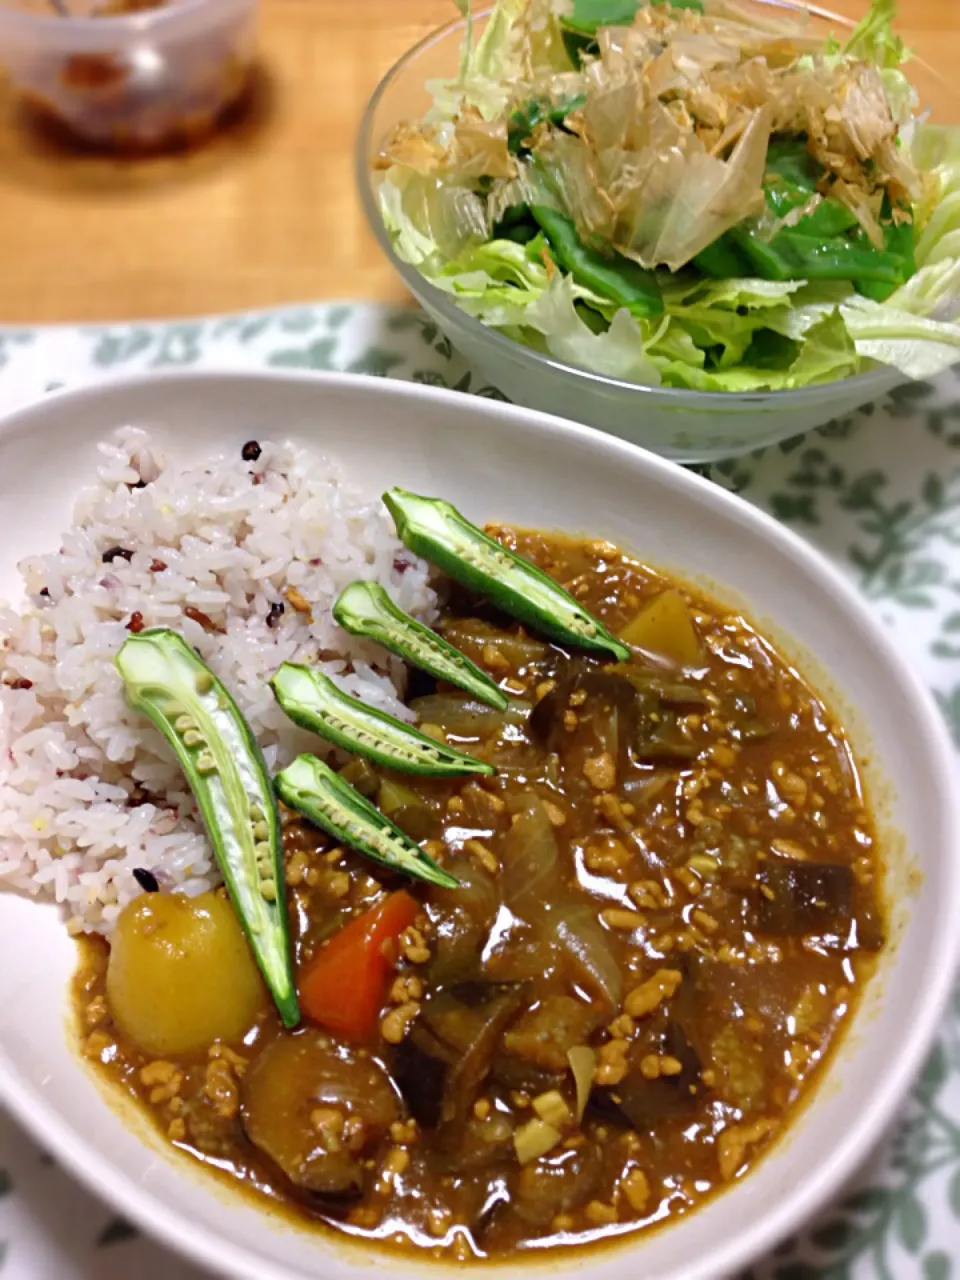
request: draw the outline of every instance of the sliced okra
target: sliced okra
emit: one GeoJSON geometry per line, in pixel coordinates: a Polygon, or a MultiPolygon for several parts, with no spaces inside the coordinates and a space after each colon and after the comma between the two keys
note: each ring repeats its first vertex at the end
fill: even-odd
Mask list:
{"type": "Polygon", "coordinates": [[[231,695],[182,636],[168,628],[156,628],[129,635],[114,659],[124,684],[127,701],[156,725],[173,749],[201,811],[229,896],[286,1027],[296,1026],[300,1017],[294,979],[284,889],[284,867],[280,821],[268,771],[256,740],[231,695]]]}
{"type": "Polygon", "coordinates": [[[298,725],[317,734],[345,750],[362,755],[380,764],[403,772],[427,776],[448,776],[468,774],[492,775],[496,772],[493,766],[447,746],[414,729],[392,716],[346,694],[327,676],[303,665],[283,663],[269,683],[284,713],[298,725]]]}
{"type": "Polygon", "coordinates": [[[619,661],[629,660],[630,650],[613,636],[586,609],[547,574],[467,521],[450,503],[394,488],[383,495],[383,500],[391,514],[401,541],[410,549],[432,563],[468,589],[488,597],[498,608],[559,642],[611,654],[619,661]]]}
{"type": "Polygon", "coordinates": [[[444,870],[385,815],[326,764],[310,754],[302,754],[276,776],[274,782],[277,793],[285,805],[297,810],[336,839],[379,863],[418,879],[447,888],[456,888],[459,882],[444,870]]]}
{"type": "Polygon", "coordinates": [[[351,634],[372,639],[404,660],[434,676],[466,690],[482,701],[500,710],[508,707],[508,697],[488,676],[462,653],[437,633],[407,614],[396,605],[382,586],[366,581],[355,581],[344,588],[333,608],[333,616],[340,626],[351,634]]]}

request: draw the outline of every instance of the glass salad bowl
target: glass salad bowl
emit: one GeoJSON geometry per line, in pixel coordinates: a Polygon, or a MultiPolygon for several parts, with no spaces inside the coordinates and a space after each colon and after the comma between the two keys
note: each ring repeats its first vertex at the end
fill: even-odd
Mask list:
{"type": "MultiPolygon", "coordinates": [[[[356,155],[358,184],[364,209],[374,234],[407,288],[460,352],[513,402],[565,417],[625,439],[681,463],[703,463],[743,454],[800,434],[853,411],[908,381],[905,375],[886,365],[850,377],[794,389],[746,392],[719,392],[646,385],[594,373],[568,364],[524,346],[469,315],[395,251],[381,214],[377,192],[379,176],[374,165],[381,142],[399,122],[421,119],[432,103],[428,83],[456,76],[465,21],[458,19],[424,37],[393,66],[376,89],[361,124],[356,155]]],[[[916,58],[907,65],[907,73],[918,92],[922,110],[934,103],[933,119],[940,123],[955,123],[960,117],[960,96],[931,68],[916,58]]],[[[776,0],[750,0],[752,7],[807,12],[824,33],[852,28],[851,20],[812,6],[806,8],[776,0]]],[[[478,39],[489,17],[489,11],[474,20],[478,39]]]]}

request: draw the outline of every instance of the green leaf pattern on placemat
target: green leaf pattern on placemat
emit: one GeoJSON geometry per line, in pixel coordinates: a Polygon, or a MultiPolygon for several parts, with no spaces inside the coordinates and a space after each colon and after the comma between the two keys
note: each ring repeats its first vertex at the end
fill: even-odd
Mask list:
{"type": "Polygon", "coordinates": [[[96,1239],[96,1247],[100,1248],[136,1238],[140,1235],[138,1230],[123,1217],[117,1216],[108,1221],[96,1239]]]}
{"type": "Polygon", "coordinates": [[[960,1277],[960,1126],[958,1121],[956,1084],[960,1070],[960,992],[954,998],[953,1015],[928,1060],[897,1129],[865,1173],[869,1183],[851,1192],[803,1236],[778,1248],[773,1259],[747,1273],[743,1280],[796,1280],[803,1275],[820,1280],[851,1280],[864,1275],[889,1280],[912,1276],[960,1277]]]}
{"type": "MultiPolygon", "coordinates": [[[[763,452],[698,469],[713,480],[766,509],[828,555],[858,585],[932,690],[960,749],[960,368],[934,382],[906,386],[885,401],[763,452]]],[[[339,304],[306,306],[167,323],[0,330],[0,412],[52,390],[139,371],[176,368],[338,370],[400,378],[499,399],[501,394],[461,360],[434,322],[413,308],[339,304]]],[[[898,1124],[845,1195],[805,1231],[742,1275],[747,1280],[960,1280],[960,988],[949,1017],[898,1124]]],[[[0,1271],[3,1280],[79,1280],[83,1277],[201,1280],[199,1272],[169,1255],[89,1197],[0,1114],[0,1271]]]]}

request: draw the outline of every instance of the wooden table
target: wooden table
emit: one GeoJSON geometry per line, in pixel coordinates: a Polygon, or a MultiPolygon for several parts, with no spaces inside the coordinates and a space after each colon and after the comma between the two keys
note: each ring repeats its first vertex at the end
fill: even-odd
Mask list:
{"type": "MultiPolygon", "coordinates": [[[[364,223],[354,190],[353,151],[358,120],[379,77],[418,37],[454,14],[450,0],[264,0],[262,28],[263,82],[250,112],[205,148],[189,156],[124,162],[78,153],[22,128],[9,101],[0,99],[0,323],[50,322],[180,315],[243,309],[307,299],[397,299],[404,293],[364,223]]],[[[948,74],[960,75],[960,0],[901,0],[904,37],[915,51],[948,74]]],[[[863,10],[864,0],[833,0],[832,8],[854,16],[863,10]]],[[[935,106],[942,115],[951,95],[947,91],[935,106]]]]}

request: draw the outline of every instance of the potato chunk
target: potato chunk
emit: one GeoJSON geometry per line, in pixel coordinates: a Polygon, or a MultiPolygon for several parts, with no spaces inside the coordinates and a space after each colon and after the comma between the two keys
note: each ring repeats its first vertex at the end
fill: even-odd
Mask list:
{"type": "Polygon", "coordinates": [[[234,1041],[241,1039],[268,1005],[268,996],[247,942],[228,900],[220,893],[210,892],[191,898],[178,894],[148,893],[131,901],[119,915],[112,941],[105,986],[111,1011],[118,1027],[144,1051],[158,1056],[202,1050],[215,1040],[234,1041]]]}
{"type": "Polygon", "coordinates": [[[704,652],[691,612],[682,595],[677,589],[670,588],[651,599],[620,633],[620,638],[628,644],[665,658],[681,667],[696,668],[703,664],[704,652]]]}

